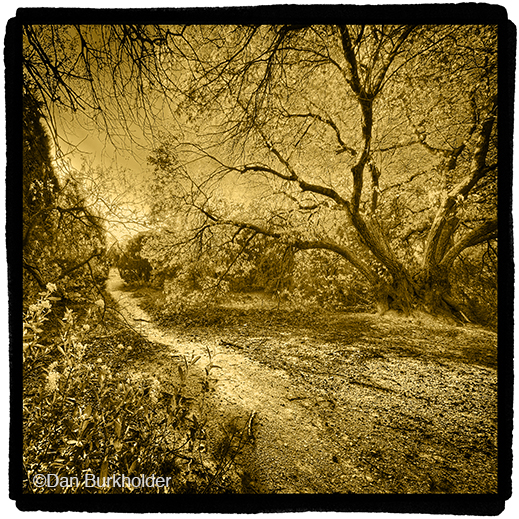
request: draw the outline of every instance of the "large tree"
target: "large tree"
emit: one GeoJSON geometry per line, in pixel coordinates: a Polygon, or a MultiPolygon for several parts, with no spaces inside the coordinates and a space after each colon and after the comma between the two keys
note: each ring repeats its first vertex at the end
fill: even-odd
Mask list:
{"type": "Polygon", "coordinates": [[[23,140],[22,181],[23,277],[24,301],[29,300],[49,282],[58,283],[67,279],[71,287],[87,274],[98,273],[98,259],[104,246],[104,230],[100,221],[94,214],[93,208],[87,202],[81,186],[70,177],[60,180],[55,170],[51,143],[41,108],[41,104],[30,90],[25,88],[23,98],[23,119],[22,130],[23,140]]]}
{"type": "Polygon", "coordinates": [[[190,232],[198,237],[222,226],[285,240],[293,250],[322,249],[338,255],[354,266],[373,288],[381,311],[394,307],[407,313],[414,309],[463,315],[463,310],[452,296],[450,274],[456,261],[465,250],[497,238],[497,31],[495,26],[286,26],[202,27],[185,32],[186,43],[182,49],[186,68],[183,136],[170,136],[150,158],[163,184],[168,177],[173,189],[159,204],[170,211],[193,215],[190,232]],[[238,205],[225,203],[231,186],[241,182],[256,195],[238,205]]]}

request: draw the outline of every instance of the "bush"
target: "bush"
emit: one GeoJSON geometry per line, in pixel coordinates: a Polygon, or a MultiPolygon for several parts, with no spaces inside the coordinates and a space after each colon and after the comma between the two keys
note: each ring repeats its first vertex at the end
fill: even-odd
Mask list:
{"type": "Polygon", "coordinates": [[[140,283],[149,281],[152,271],[152,267],[148,260],[141,256],[142,247],[146,238],[146,234],[140,234],[131,239],[118,259],[117,265],[121,278],[128,283],[140,283]]]}
{"type": "Polygon", "coordinates": [[[288,299],[298,306],[314,306],[334,310],[353,310],[366,309],[373,303],[367,284],[343,262],[337,261],[337,257],[321,251],[306,251],[299,254],[296,258],[296,263],[293,276],[293,290],[284,292],[288,299]]]}
{"type": "Polygon", "coordinates": [[[497,252],[489,245],[475,247],[461,255],[455,263],[451,274],[453,294],[461,303],[468,317],[472,321],[495,330],[498,322],[498,305],[497,252]]]}
{"type": "Polygon", "coordinates": [[[278,294],[285,290],[289,290],[293,287],[294,250],[285,243],[266,236],[256,236],[252,242],[245,235],[236,241],[242,252],[227,274],[227,278],[231,290],[235,292],[263,291],[267,293],[278,294]]]}
{"type": "MultiPolygon", "coordinates": [[[[190,368],[198,359],[185,360],[178,368],[181,383],[166,390],[158,379],[149,375],[125,372],[110,366],[106,356],[93,359],[86,342],[90,330],[88,324],[80,325],[71,309],[65,312],[55,342],[44,345],[40,338],[43,324],[52,307],[54,286],[50,285],[24,316],[23,333],[24,396],[23,401],[23,441],[24,493],[168,493],[229,491],[223,483],[225,475],[230,469],[229,459],[214,461],[206,450],[207,438],[203,410],[195,406],[193,396],[187,396],[186,381],[190,368]],[[126,475],[129,479],[141,475],[170,478],[168,486],[141,487],[120,479],[108,481],[109,476],[126,475]],[[52,487],[38,486],[40,475],[53,474],[52,487]]],[[[129,355],[132,346],[117,345],[117,357],[122,360],[129,355]]],[[[209,390],[207,380],[202,386],[203,393],[209,390]]],[[[205,371],[209,376],[210,364],[205,371]]]]}

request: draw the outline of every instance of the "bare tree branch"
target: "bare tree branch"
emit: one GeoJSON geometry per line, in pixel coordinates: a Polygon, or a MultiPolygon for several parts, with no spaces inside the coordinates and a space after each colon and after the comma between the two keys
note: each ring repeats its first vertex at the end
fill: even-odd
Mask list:
{"type": "Polygon", "coordinates": [[[489,170],[485,165],[492,130],[494,125],[495,115],[490,115],[482,124],[471,163],[469,174],[452,189],[446,197],[436,215],[429,232],[426,244],[426,249],[424,257],[424,266],[427,268],[435,268],[439,238],[446,224],[449,217],[455,209],[458,202],[464,199],[477,183],[489,170]]]}
{"type": "Polygon", "coordinates": [[[439,268],[449,268],[457,257],[463,250],[481,243],[498,238],[498,223],[497,218],[486,222],[469,232],[449,249],[439,264],[439,268]]]}

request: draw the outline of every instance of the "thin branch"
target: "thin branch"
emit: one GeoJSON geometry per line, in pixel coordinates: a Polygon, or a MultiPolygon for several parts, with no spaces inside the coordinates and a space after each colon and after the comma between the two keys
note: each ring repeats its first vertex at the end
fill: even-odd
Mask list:
{"type": "Polygon", "coordinates": [[[46,288],[46,284],[43,280],[41,276],[41,274],[38,268],[33,265],[30,264],[24,260],[23,261],[23,268],[31,274],[41,289],[45,289],[46,288]]]}
{"type": "Polygon", "coordinates": [[[96,249],[87,259],[71,267],[64,271],[52,281],[55,282],[81,267],[86,264],[95,257],[99,257],[103,254],[96,249]]]}
{"type": "Polygon", "coordinates": [[[357,155],[357,151],[354,149],[346,145],[341,136],[340,130],[334,121],[330,118],[326,118],[321,116],[321,115],[310,112],[306,113],[296,114],[287,114],[286,116],[289,118],[311,118],[316,120],[332,128],[336,135],[337,141],[340,147],[336,152],[336,154],[347,152],[354,156],[357,155]]]}

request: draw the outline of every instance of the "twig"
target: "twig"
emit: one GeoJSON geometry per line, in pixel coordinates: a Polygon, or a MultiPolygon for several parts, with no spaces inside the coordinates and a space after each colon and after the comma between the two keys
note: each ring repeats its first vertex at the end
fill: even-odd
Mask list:
{"type": "Polygon", "coordinates": [[[247,424],[247,428],[248,436],[250,440],[254,440],[253,427],[253,421],[256,414],[256,411],[253,411],[251,414],[247,424]]]}
{"type": "Polygon", "coordinates": [[[229,346],[235,348],[244,349],[244,347],[240,345],[232,343],[228,341],[221,340],[220,343],[221,345],[225,346],[229,346]]]}

